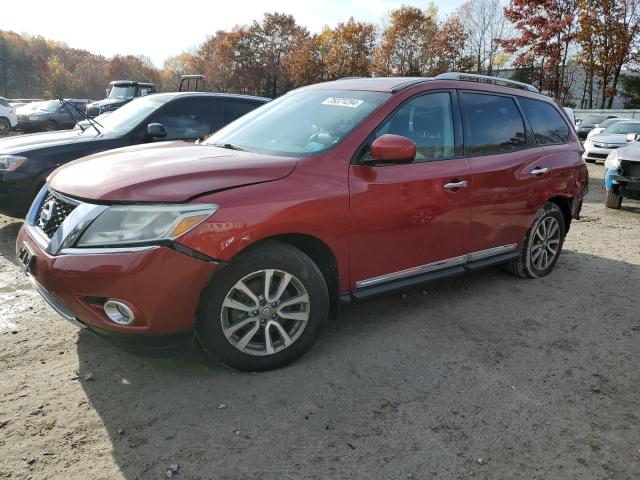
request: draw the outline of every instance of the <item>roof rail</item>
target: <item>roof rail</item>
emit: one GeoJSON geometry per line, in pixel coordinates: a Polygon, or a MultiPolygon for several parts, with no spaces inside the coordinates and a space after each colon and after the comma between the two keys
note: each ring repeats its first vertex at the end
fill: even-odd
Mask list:
{"type": "Polygon", "coordinates": [[[529,91],[536,93],[541,93],[535,86],[528,84],[508,79],[498,77],[475,74],[456,72],[448,72],[436,76],[435,79],[440,80],[450,80],[471,81],[492,84],[529,91]]]}

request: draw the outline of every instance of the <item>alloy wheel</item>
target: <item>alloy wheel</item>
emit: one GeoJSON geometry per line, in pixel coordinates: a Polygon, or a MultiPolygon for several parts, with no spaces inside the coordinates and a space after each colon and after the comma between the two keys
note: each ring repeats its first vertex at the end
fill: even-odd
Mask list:
{"type": "Polygon", "coordinates": [[[560,226],[556,218],[548,216],[539,223],[534,235],[533,242],[530,255],[531,263],[537,270],[542,271],[546,270],[554,261],[559,252],[560,238],[560,226]]]}
{"type": "Polygon", "coordinates": [[[306,327],[310,312],[310,301],[308,292],[300,280],[292,274],[276,269],[263,269],[247,275],[233,285],[225,297],[220,316],[223,332],[228,341],[237,349],[244,353],[252,355],[271,355],[283,350],[293,344],[301,335],[306,327]]]}

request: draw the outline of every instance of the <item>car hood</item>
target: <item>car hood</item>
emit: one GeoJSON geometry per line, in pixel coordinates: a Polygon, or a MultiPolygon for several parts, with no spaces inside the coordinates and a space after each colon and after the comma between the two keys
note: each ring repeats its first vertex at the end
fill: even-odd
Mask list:
{"type": "Polygon", "coordinates": [[[209,192],[280,179],[292,172],[298,160],[294,158],[278,157],[181,142],[163,142],[155,144],[121,148],[92,155],[67,164],[54,171],[48,179],[49,185],[55,190],[73,197],[101,202],[123,201],[128,202],[183,202],[209,192]]]}
{"type": "Polygon", "coordinates": [[[640,142],[636,141],[635,142],[631,142],[617,150],[618,159],[627,161],[640,162],[640,142]]]}
{"type": "Polygon", "coordinates": [[[590,138],[591,141],[599,143],[609,143],[621,145],[626,143],[626,134],[598,134],[591,137],[590,138]]]}
{"type": "Polygon", "coordinates": [[[89,104],[88,106],[93,107],[99,107],[109,105],[126,103],[133,99],[119,99],[115,98],[111,99],[107,98],[102,100],[96,101],[89,104]]]}
{"type": "Polygon", "coordinates": [[[47,147],[51,147],[95,140],[96,136],[89,133],[82,134],[77,130],[65,130],[61,131],[57,131],[15,136],[3,139],[0,139],[0,154],[17,154],[28,153],[28,151],[47,147]]]}

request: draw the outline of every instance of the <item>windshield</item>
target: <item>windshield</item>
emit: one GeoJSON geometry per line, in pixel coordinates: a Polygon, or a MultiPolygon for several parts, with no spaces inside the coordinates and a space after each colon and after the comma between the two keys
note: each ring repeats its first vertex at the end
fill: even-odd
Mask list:
{"type": "Polygon", "coordinates": [[[640,123],[621,122],[613,125],[608,128],[601,133],[603,134],[624,134],[633,133],[640,134],[640,123]]]}
{"type": "Polygon", "coordinates": [[[621,119],[617,118],[610,118],[598,124],[598,127],[602,128],[606,128],[612,125],[621,121],[623,121],[621,119]]]}
{"type": "Polygon", "coordinates": [[[62,106],[59,100],[51,100],[50,101],[36,102],[32,104],[33,106],[30,110],[38,110],[42,111],[51,112],[55,111],[62,106]]]}
{"type": "Polygon", "coordinates": [[[587,125],[593,125],[602,122],[608,118],[605,116],[587,116],[582,122],[582,124],[587,125]]]}
{"type": "Polygon", "coordinates": [[[284,156],[309,156],[323,152],[336,145],[366,117],[391,95],[387,93],[366,91],[322,90],[304,90],[287,94],[247,114],[210,136],[203,144],[231,145],[236,148],[254,152],[284,156]]]}
{"type": "MultiPolygon", "coordinates": [[[[128,132],[139,124],[145,118],[158,108],[173,98],[172,96],[155,95],[151,96],[139,97],[135,99],[116,110],[105,118],[98,120],[102,127],[98,126],[102,133],[121,134],[128,132]]],[[[88,129],[84,132],[90,134],[96,130],[88,129]]]]}
{"type": "Polygon", "coordinates": [[[133,98],[135,94],[135,86],[131,85],[114,85],[109,93],[108,98],[113,99],[124,99],[133,98]]]}

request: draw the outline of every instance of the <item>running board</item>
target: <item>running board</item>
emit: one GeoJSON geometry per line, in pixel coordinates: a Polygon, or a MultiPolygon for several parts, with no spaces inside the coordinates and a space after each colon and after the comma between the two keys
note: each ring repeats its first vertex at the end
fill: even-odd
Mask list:
{"type": "Polygon", "coordinates": [[[413,276],[402,278],[371,286],[357,288],[348,294],[340,296],[341,303],[352,303],[388,293],[397,290],[407,289],[419,285],[464,274],[468,271],[474,271],[497,265],[503,264],[518,258],[521,254],[520,250],[516,250],[468,262],[464,264],[440,269],[413,276]]]}

